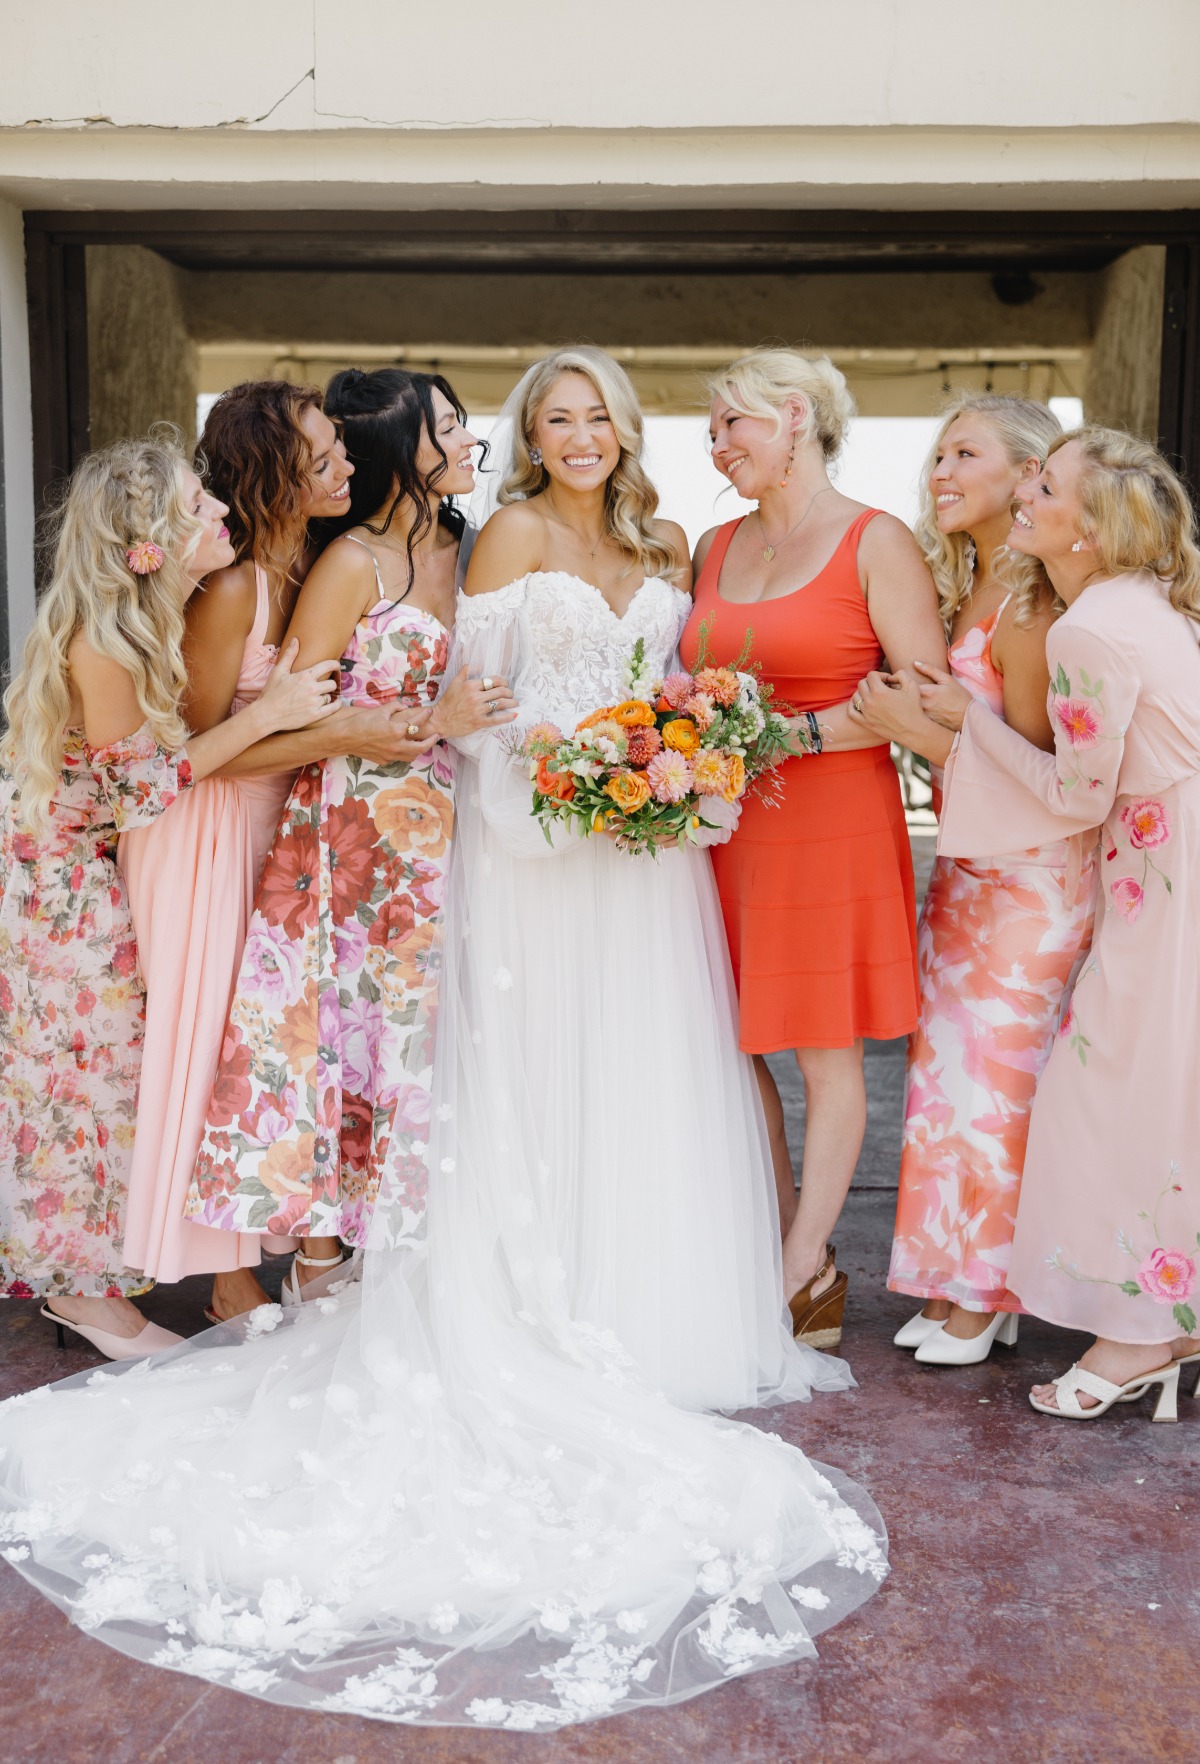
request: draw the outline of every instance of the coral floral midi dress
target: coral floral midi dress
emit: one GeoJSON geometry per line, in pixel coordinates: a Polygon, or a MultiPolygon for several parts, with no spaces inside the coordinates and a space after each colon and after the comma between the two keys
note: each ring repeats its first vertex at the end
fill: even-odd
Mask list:
{"type": "MultiPolygon", "coordinates": [[[[1020,1310],[1006,1286],[1029,1121],[1037,1080],[1050,1054],[1071,978],[1091,939],[1096,864],[1061,837],[1036,849],[974,859],[936,858],[918,929],[921,1014],[908,1051],[904,1134],[889,1288],[926,1299],[944,1299],[973,1310],[1020,1310]]],[[[1003,680],[992,658],[992,641],[1007,600],[987,619],[966,631],[949,649],[950,670],[996,717],[1003,718],[1003,680]]],[[[1005,838],[1003,819],[995,816],[993,839],[1005,838]]],[[[940,777],[934,772],[935,809],[940,810],[940,777]]]]}
{"type": "MultiPolygon", "coordinates": [[[[443,885],[454,820],[452,767],[441,743],[412,763],[339,758],[302,770],[285,808],[265,867],[239,973],[187,1212],[190,1218],[230,1231],[339,1238],[353,1246],[365,1245],[381,1177],[387,1171],[391,1228],[401,1233],[425,1209],[425,1163],[398,1147],[428,1129],[434,999],[443,885]]],[[[428,707],[442,687],[449,635],[433,614],[383,599],[359,621],[341,662],[341,702],[428,707]]]]}
{"type": "Polygon", "coordinates": [[[1090,584],[1050,630],[1047,645],[1054,755],[1031,746],[979,701],[970,706],[946,769],[938,852],[969,860],[986,856],[999,824],[1016,846],[1099,832],[1099,884],[1094,939],[1036,1092],[1007,1285],[1024,1309],[1057,1324],[1120,1342],[1158,1344],[1195,1331],[1200,1205],[1200,1088],[1196,1081],[1196,1051],[1200,1044],[1200,653],[1194,624],[1170,605],[1164,585],[1144,571],[1090,584]]]}
{"type": "MultiPolygon", "coordinates": [[[[899,781],[887,744],[859,750],[788,759],[779,770],[783,799],[775,806],[749,796],[734,836],[711,853],[739,996],[741,1049],[752,1054],[804,1047],[846,1047],[861,1037],[890,1038],[909,1033],[917,1021],[913,869],[899,781]]],[[[797,711],[821,711],[849,699],[864,674],[884,663],[857,570],[860,534],[878,510],[867,510],[852,522],[827,563],[811,581],[789,594],[751,604],[730,602],[719,593],[722,567],[739,520],[719,528],[696,585],[693,608],[679,645],[684,667],[695,667],[703,625],[714,665],[731,665],[752,633],[750,660],[774,686],[779,701],[797,711]]]]}
{"type": "Polygon", "coordinates": [[[68,731],[48,832],[35,836],[21,828],[18,784],[7,770],[0,774],[0,1292],[7,1296],[103,1296],[144,1292],[152,1282],[125,1266],[125,1215],[144,1036],[145,996],[126,891],[115,862],[118,834],[154,822],[192,783],[185,753],[167,754],[146,727],[101,749],[88,748],[79,730],[68,731]]]}

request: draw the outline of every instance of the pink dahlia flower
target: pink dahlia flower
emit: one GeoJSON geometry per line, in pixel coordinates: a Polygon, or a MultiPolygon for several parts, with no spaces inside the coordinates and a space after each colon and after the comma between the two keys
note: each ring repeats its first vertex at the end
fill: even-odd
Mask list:
{"type": "Polygon", "coordinates": [[[1117,912],[1130,924],[1134,923],[1142,911],[1144,900],[1144,892],[1142,887],[1133,877],[1122,877],[1112,884],[1111,892],[1114,906],[1117,912]]]}
{"type": "Polygon", "coordinates": [[[1088,705],[1079,699],[1059,699],[1054,708],[1054,715],[1074,748],[1084,748],[1094,746],[1100,735],[1100,723],[1088,705]]]}
{"type": "Polygon", "coordinates": [[[1131,845],[1139,849],[1145,848],[1154,849],[1166,843],[1172,834],[1164,805],[1156,799],[1140,799],[1129,804],[1120,812],[1119,821],[1126,829],[1131,845]]]}
{"type": "Polygon", "coordinates": [[[645,767],[653,757],[661,751],[663,745],[661,736],[657,728],[652,726],[634,727],[628,731],[626,745],[626,755],[628,764],[633,767],[645,767]]]}
{"type": "Polygon", "coordinates": [[[1191,1296],[1195,1284],[1196,1265],[1182,1250],[1166,1250],[1160,1247],[1155,1249],[1137,1271],[1137,1284],[1153,1301],[1163,1304],[1173,1304],[1185,1301],[1191,1296]]]}
{"type": "Polygon", "coordinates": [[[710,727],[714,719],[715,709],[713,700],[707,693],[695,692],[683,707],[702,732],[710,727]]]}
{"type": "Polygon", "coordinates": [[[689,673],[675,672],[665,677],[662,686],[662,696],[673,709],[677,710],[681,709],[695,689],[695,681],[689,673]]]}
{"type": "Polygon", "coordinates": [[[652,758],[646,769],[646,776],[655,800],[664,803],[675,803],[680,801],[692,790],[692,767],[683,755],[672,750],[665,750],[652,758]]]}

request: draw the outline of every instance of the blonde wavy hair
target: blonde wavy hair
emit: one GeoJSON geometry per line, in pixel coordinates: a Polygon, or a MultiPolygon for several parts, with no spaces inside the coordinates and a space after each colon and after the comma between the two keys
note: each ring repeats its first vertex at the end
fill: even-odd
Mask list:
{"type": "Polygon", "coordinates": [[[827,465],[836,461],[851,423],[857,408],[844,376],[827,355],[810,356],[792,349],[762,348],[744,354],[705,382],[711,398],[721,398],[740,414],[774,421],[776,436],[783,432],[783,408],[793,396],[803,399],[806,409],[804,423],[796,432],[803,441],[818,440],[827,465]]]}
{"type": "MultiPolygon", "coordinates": [[[[1063,432],[1060,423],[1046,405],[1014,395],[961,392],[944,409],[941,423],[922,470],[918,517],[913,530],[935,581],[943,623],[948,637],[957,614],[972,592],[974,581],[971,540],[967,532],[943,533],[938,528],[931,477],[949,428],[962,415],[977,415],[999,439],[1014,470],[1032,457],[1043,463],[1063,432]]],[[[1012,592],[1014,622],[1028,628],[1038,610],[1051,605],[1057,612],[1063,611],[1039,561],[1001,546],[990,560],[995,574],[1012,592]]]]}
{"type": "Polygon", "coordinates": [[[185,568],[204,528],[185,504],[183,490],[187,463],[172,432],[156,432],[149,439],[121,442],[84,458],[73,473],[53,519],[47,543],[53,554],[52,574],[24,648],[22,663],[3,698],[7,728],[0,744],[0,760],[19,781],[22,819],[32,832],[45,829],[51,800],[59,786],[72,704],[68,647],[81,635],[95,652],[122,665],[133,679],[138,705],[156,741],[170,751],[182,747],[187,734],[179,709],[187,677],[182,652],[185,602],[191,588],[185,568]],[[165,553],[162,568],[143,577],[132,573],[125,553],[141,541],[152,541],[165,553]]]}
{"type": "Polygon", "coordinates": [[[1072,441],[1079,444],[1085,460],[1080,484],[1081,534],[1095,545],[1104,569],[1112,575],[1148,569],[1167,584],[1170,604],[1200,625],[1200,552],[1195,511],[1180,478],[1154,446],[1124,431],[1086,426],[1063,435],[1052,445],[1051,454],[1072,441]]]}
{"type": "Polygon", "coordinates": [[[551,480],[543,465],[532,462],[533,431],[538,413],[559,376],[572,372],[584,375],[593,384],[611,419],[621,455],[606,485],[604,512],[606,534],[648,577],[661,575],[670,579],[679,574],[683,563],[671,546],[655,535],[651,527],[660,499],[641,463],[644,440],[644,421],[638,398],[626,373],[610,355],[591,345],[577,345],[557,351],[532,365],[518,387],[512,439],[513,467],[499,488],[500,504],[526,500],[543,492],[551,480]]]}

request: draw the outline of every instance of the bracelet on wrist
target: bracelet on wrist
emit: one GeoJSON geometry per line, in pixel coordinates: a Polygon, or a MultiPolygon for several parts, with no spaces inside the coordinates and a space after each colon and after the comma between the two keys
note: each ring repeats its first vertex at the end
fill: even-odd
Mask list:
{"type": "Polygon", "coordinates": [[[811,711],[806,711],[802,714],[808,730],[808,750],[810,754],[819,755],[823,750],[823,738],[818,719],[815,713],[811,711]]]}

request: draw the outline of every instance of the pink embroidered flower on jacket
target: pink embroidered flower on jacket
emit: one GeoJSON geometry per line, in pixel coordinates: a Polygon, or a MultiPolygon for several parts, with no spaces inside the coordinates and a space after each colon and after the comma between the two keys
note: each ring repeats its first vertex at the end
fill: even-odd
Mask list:
{"type": "Polygon", "coordinates": [[[1056,701],[1053,714],[1074,748],[1083,748],[1095,745],[1100,735],[1100,721],[1086,703],[1076,699],[1067,698],[1056,701]]]}
{"type": "Polygon", "coordinates": [[[1165,806],[1158,799],[1140,799],[1126,805],[1119,815],[1120,823],[1127,831],[1131,845],[1139,849],[1154,849],[1168,842],[1171,836],[1171,830],[1165,806]]]}
{"type": "Polygon", "coordinates": [[[1160,1247],[1155,1249],[1137,1271],[1137,1284],[1153,1301],[1163,1304],[1176,1304],[1187,1300],[1192,1294],[1196,1277],[1196,1265],[1182,1250],[1166,1250],[1160,1247]]]}
{"type": "Polygon", "coordinates": [[[1144,892],[1142,887],[1133,877],[1124,877],[1116,880],[1112,885],[1111,892],[1115,910],[1130,924],[1136,921],[1142,910],[1144,902],[1144,892]]]}

